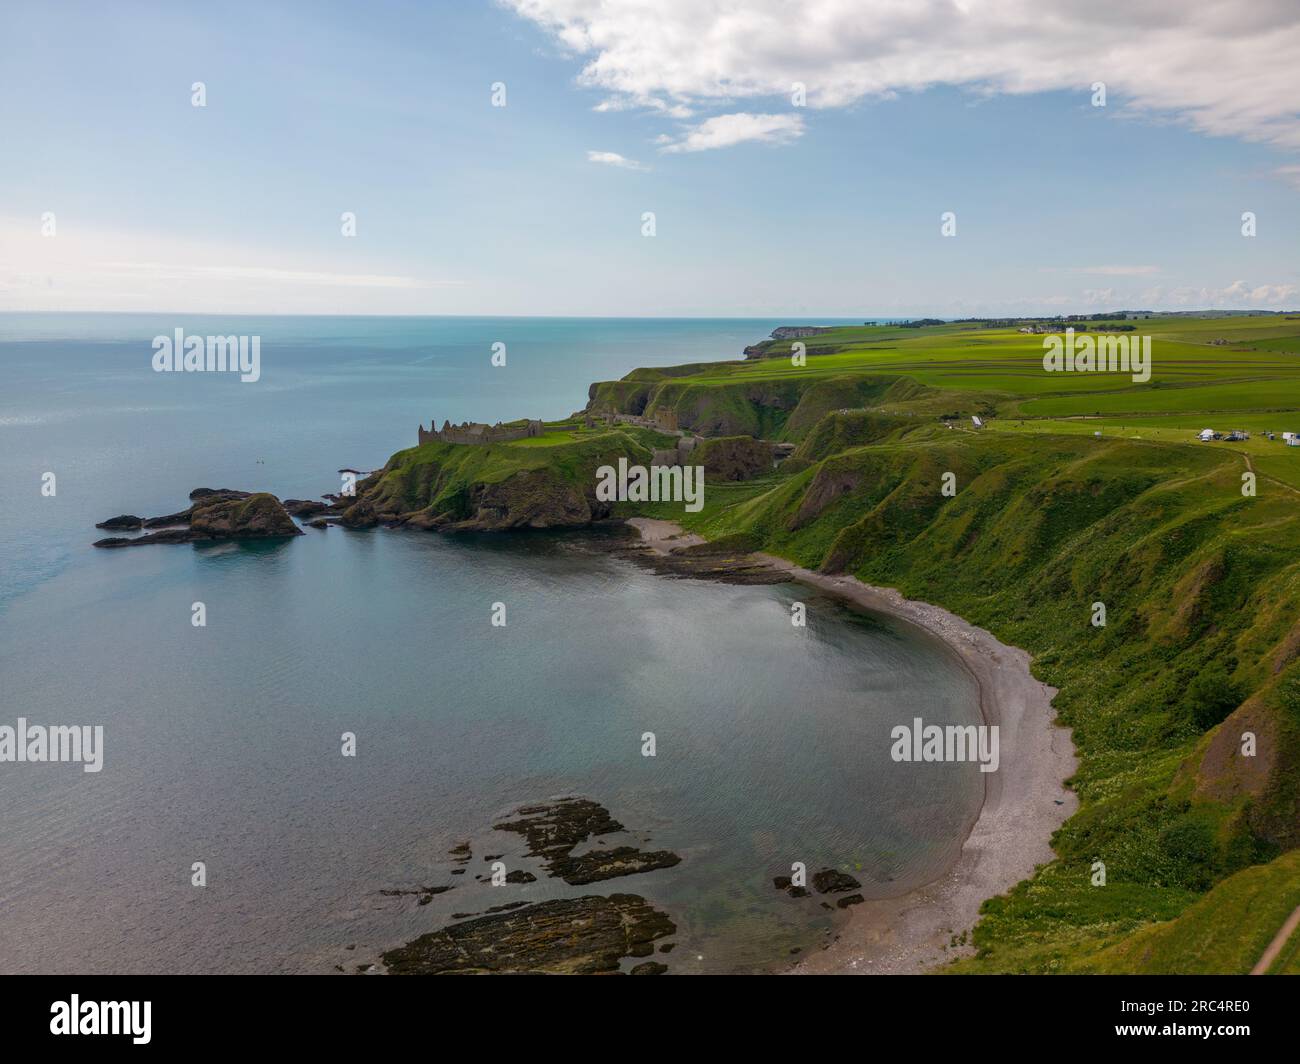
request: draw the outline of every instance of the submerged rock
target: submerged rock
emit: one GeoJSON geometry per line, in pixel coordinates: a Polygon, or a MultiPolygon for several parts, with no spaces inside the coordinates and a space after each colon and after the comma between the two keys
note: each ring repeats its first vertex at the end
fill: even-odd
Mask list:
{"type": "Polygon", "coordinates": [[[666,850],[645,852],[628,845],[574,855],[573,850],[590,838],[625,831],[624,827],[596,802],[583,798],[569,798],[552,803],[525,807],[517,811],[519,819],[496,824],[496,830],[520,833],[529,844],[529,856],[542,858],[549,873],[574,886],[675,866],[681,860],[678,855],[666,850]]]}
{"type": "Polygon", "coordinates": [[[548,862],[564,858],[580,843],[591,837],[624,831],[624,826],[612,817],[606,809],[598,803],[586,798],[567,798],[552,802],[521,807],[515,814],[519,819],[495,824],[496,830],[519,833],[524,836],[530,848],[529,856],[542,857],[548,862]]]}
{"type": "Polygon", "coordinates": [[[379,894],[386,897],[416,896],[420,906],[429,904],[433,897],[454,889],[454,884],[448,884],[434,887],[422,886],[412,889],[380,889],[379,894]]]}
{"type": "Polygon", "coordinates": [[[860,889],[861,885],[855,878],[838,870],[828,868],[815,873],[813,877],[813,885],[820,894],[837,893],[860,889]]]}
{"type": "Polygon", "coordinates": [[[170,528],[147,535],[136,537],[111,537],[95,541],[92,546],[99,548],[114,548],[157,543],[185,543],[212,540],[211,536],[201,533],[197,533],[188,528],[170,528]]]}
{"type": "Polygon", "coordinates": [[[748,586],[786,583],[792,580],[790,574],[777,569],[754,554],[755,546],[747,536],[729,536],[721,539],[677,548],[661,554],[635,542],[615,547],[614,553],[645,566],[660,575],[715,580],[722,583],[748,586]]]}
{"type": "Polygon", "coordinates": [[[562,859],[556,871],[568,884],[581,885],[674,866],[681,862],[680,856],[665,850],[645,852],[632,847],[619,847],[607,851],[597,850],[575,857],[562,859]]]}
{"type": "Polygon", "coordinates": [[[590,896],[541,902],[506,913],[473,919],[421,936],[404,946],[384,953],[381,958],[391,974],[592,974],[617,972],[622,958],[651,956],[656,940],[675,933],[676,925],[639,895],[617,894],[608,897],[590,896]]]}

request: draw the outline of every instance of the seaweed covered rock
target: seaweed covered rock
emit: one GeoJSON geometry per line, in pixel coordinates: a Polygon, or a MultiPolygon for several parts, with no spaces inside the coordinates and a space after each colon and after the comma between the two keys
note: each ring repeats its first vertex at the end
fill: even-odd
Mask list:
{"type": "Polygon", "coordinates": [[[637,895],[615,894],[608,897],[591,896],[551,900],[460,923],[422,936],[381,956],[391,975],[475,974],[592,974],[617,972],[623,957],[651,957],[656,941],[676,932],[676,927],[668,917],[637,895]]]}
{"type": "Polygon", "coordinates": [[[495,824],[497,830],[518,833],[527,840],[530,856],[542,858],[549,873],[573,885],[581,885],[674,866],[682,859],[676,854],[666,850],[644,851],[632,846],[621,846],[604,849],[597,848],[575,855],[573,851],[591,838],[625,831],[624,826],[612,817],[604,807],[589,799],[571,798],[550,803],[525,807],[517,811],[517,819],[495,824]]]}

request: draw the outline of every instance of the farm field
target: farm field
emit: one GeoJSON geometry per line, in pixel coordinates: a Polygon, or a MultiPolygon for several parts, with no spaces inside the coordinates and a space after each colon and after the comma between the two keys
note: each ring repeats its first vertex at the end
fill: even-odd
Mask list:
{"type": "Polygon", "coordinates": [[[1258,471],[1300,488],[1300,449],[1287,448],[1279,437],[1282,431],[1300,431],[1300,315],[1191,317],[1171,316],[1076,322],[1076,341],[1101,335],[1150,341],[1150,379],[1139,383],[1125,372],[1048,372],[1043,364],[1046,335],[974,323],[931,325],[913,328],[885,324],[835,328],[800,340],[763,341],[748,350],[763,357],[654,370],[636,370],[621,381],[597,385],[597,407],[639,414],[671,409],[682,424],[711,435],[739,432],[797,442],[828,410],[860,408],[932,422],[937,416],[966,424],[977,413],[993,431],[1075,434],[1117,433],[1161,442],[1205,446],[1193,437],[1203,428],[1277,433],[1279,439],[1209,444],[1234,449],[1258,462],[1258,471]],[[807,350],[803,366],[792,363],[793,344],[802,342],[807,350]]]}

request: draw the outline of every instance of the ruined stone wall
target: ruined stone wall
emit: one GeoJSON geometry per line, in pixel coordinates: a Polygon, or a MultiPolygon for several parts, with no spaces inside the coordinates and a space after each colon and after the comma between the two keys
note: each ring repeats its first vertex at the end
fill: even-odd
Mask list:
{"type": "Polygon", "coordinates": [[[432,421],[430,430],[424,430],[422,423],[418,428],[418,445],[431,441],[466,445],[500,443],[543,435],[544,425],[540,420],[531,420],[522,426],[489,425],[467,422],[454,426],[447,420],[441,430],[434,429],[432,421]]]}

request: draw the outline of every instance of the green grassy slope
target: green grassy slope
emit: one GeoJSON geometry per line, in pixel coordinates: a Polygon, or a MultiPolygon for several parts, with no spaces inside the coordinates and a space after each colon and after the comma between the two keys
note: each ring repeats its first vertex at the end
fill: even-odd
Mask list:
{"type": "Polygon", "coordinates": [[[1234,427],[1253,410],[1252,427],[1284,429],[1300,410],[1300,364],[1287,356],[1300,324],[1284,318],[1157,319],[1136,324],[1156,337],[1153,389],[1110,375],[1046,374],[1041,366],[1042,337],[947,326],[901,335],[872,327],[814,338],[835,353],[810,356],[803,370],[780,358],[709,366],[645,393],[647,408],[671,402],[685,425],[715,392],[721,409],[780,399],[788,411],[774,434],[800,443],[779,473],[740,485],[710,485],[703,512],[692,515],[669,503],[636,508],[715,538],[732,535],[816,570],[842,571],[946,607],[1034,654],[1035,673],[1062,690],[1055,701],[1063,723],[1072,726],[1081,764],[1074,781],[1082,807],[1053,839],[1058,859],[1001,898],[989,900],[973,938],[978,951],[953,971],[1124,971],[1239,970],[1276,914],[1265,909],[1238,952],[1199,938],[1200,927],[1237,920],[1234,883],[1297,881],[1294,859],[1277,857],[1300,844],[1300,496],[1300,451],[1257,437],[1244,446],[1195,442],[1195,427],[1234,427]],[[1199,411],[1176,423],[1159,414],[1082,422],[1101,397],[1118,409],[1199,411]],[[822,406],[792,432],[794,410],[827,386],[846,398],[822,406]],[[967,414],[992,410],[991,431],[973,431],[967,414]],[[1255,496],[1243,495],[1243,472],[1259,473],[1255,496]],[[1093,602],[1105,602],[1107,625],[1091,625],[1093,602]],[[1253,759],[1239,750],[1246,731],[1258,737],[1253,759]],[[944,473],[956,474],[956,497],[940,493],[944,473]],[[1106,886],[1091,885],[1097,861],[1106,866],[1106,886]],[[1032,415],[1051,396],[1053,418],[1032,415]],[[690,388],[691,406],[676,402],[690,388]]]}
{"type": "Polygon", "coordinates": [[[980,954],[962,970],[1057,971],[1151,921],[1171,919],[1220,879],[1300,842],[1300,817],[1292,783],[1300,756],[1300,637],[1300,507],[1281,485],[1244,499],[1236,457],[1207,449],[1064,436],[1029,438],[933,429],[835,454],[798,473],[708,493],[703,513],[654,509],[712,537],[744,534],[764,548],[810,567],[844,572],[944,606],[1034,654],[1036,675],[1061,689],[1056,703],[1062,722],[1072,727],[1082,766],[1073,781],[1083,806],[1054,839],[1058,860],[1007,897],[990,902],[974,939],[980,954]],[[1261,739],[1254,772],[1241,773],[1240,759],[1210,749],[1206,736],[1233,726],[1223,720],[1242,703],[1261,739]],[[939,490],[944,472],[957,474],[957,496],[946,499],[939,490]],[[1107,886],[1090,885],[1094,861],[1106,863],[1107,886]],[[1107,626],[1091,625],[1093,602],[1106,604],[1107,626]]]}
{"type": "MultiPolygon", "coordinates": [[[[1245,869],[1225,879],[1175,919],[1146,928],[1093,956],[1080,958],[1073,967],[1080,972],[1159,974],[1248,974],[1296,907],[1300,905],[1300,850],[1294,850],[1269,863],[1245,869]]],[[[1300,934],[1295,934],[1270,968],[1270,974],[1294,970],[1300,951],[1300,934]]]]}

